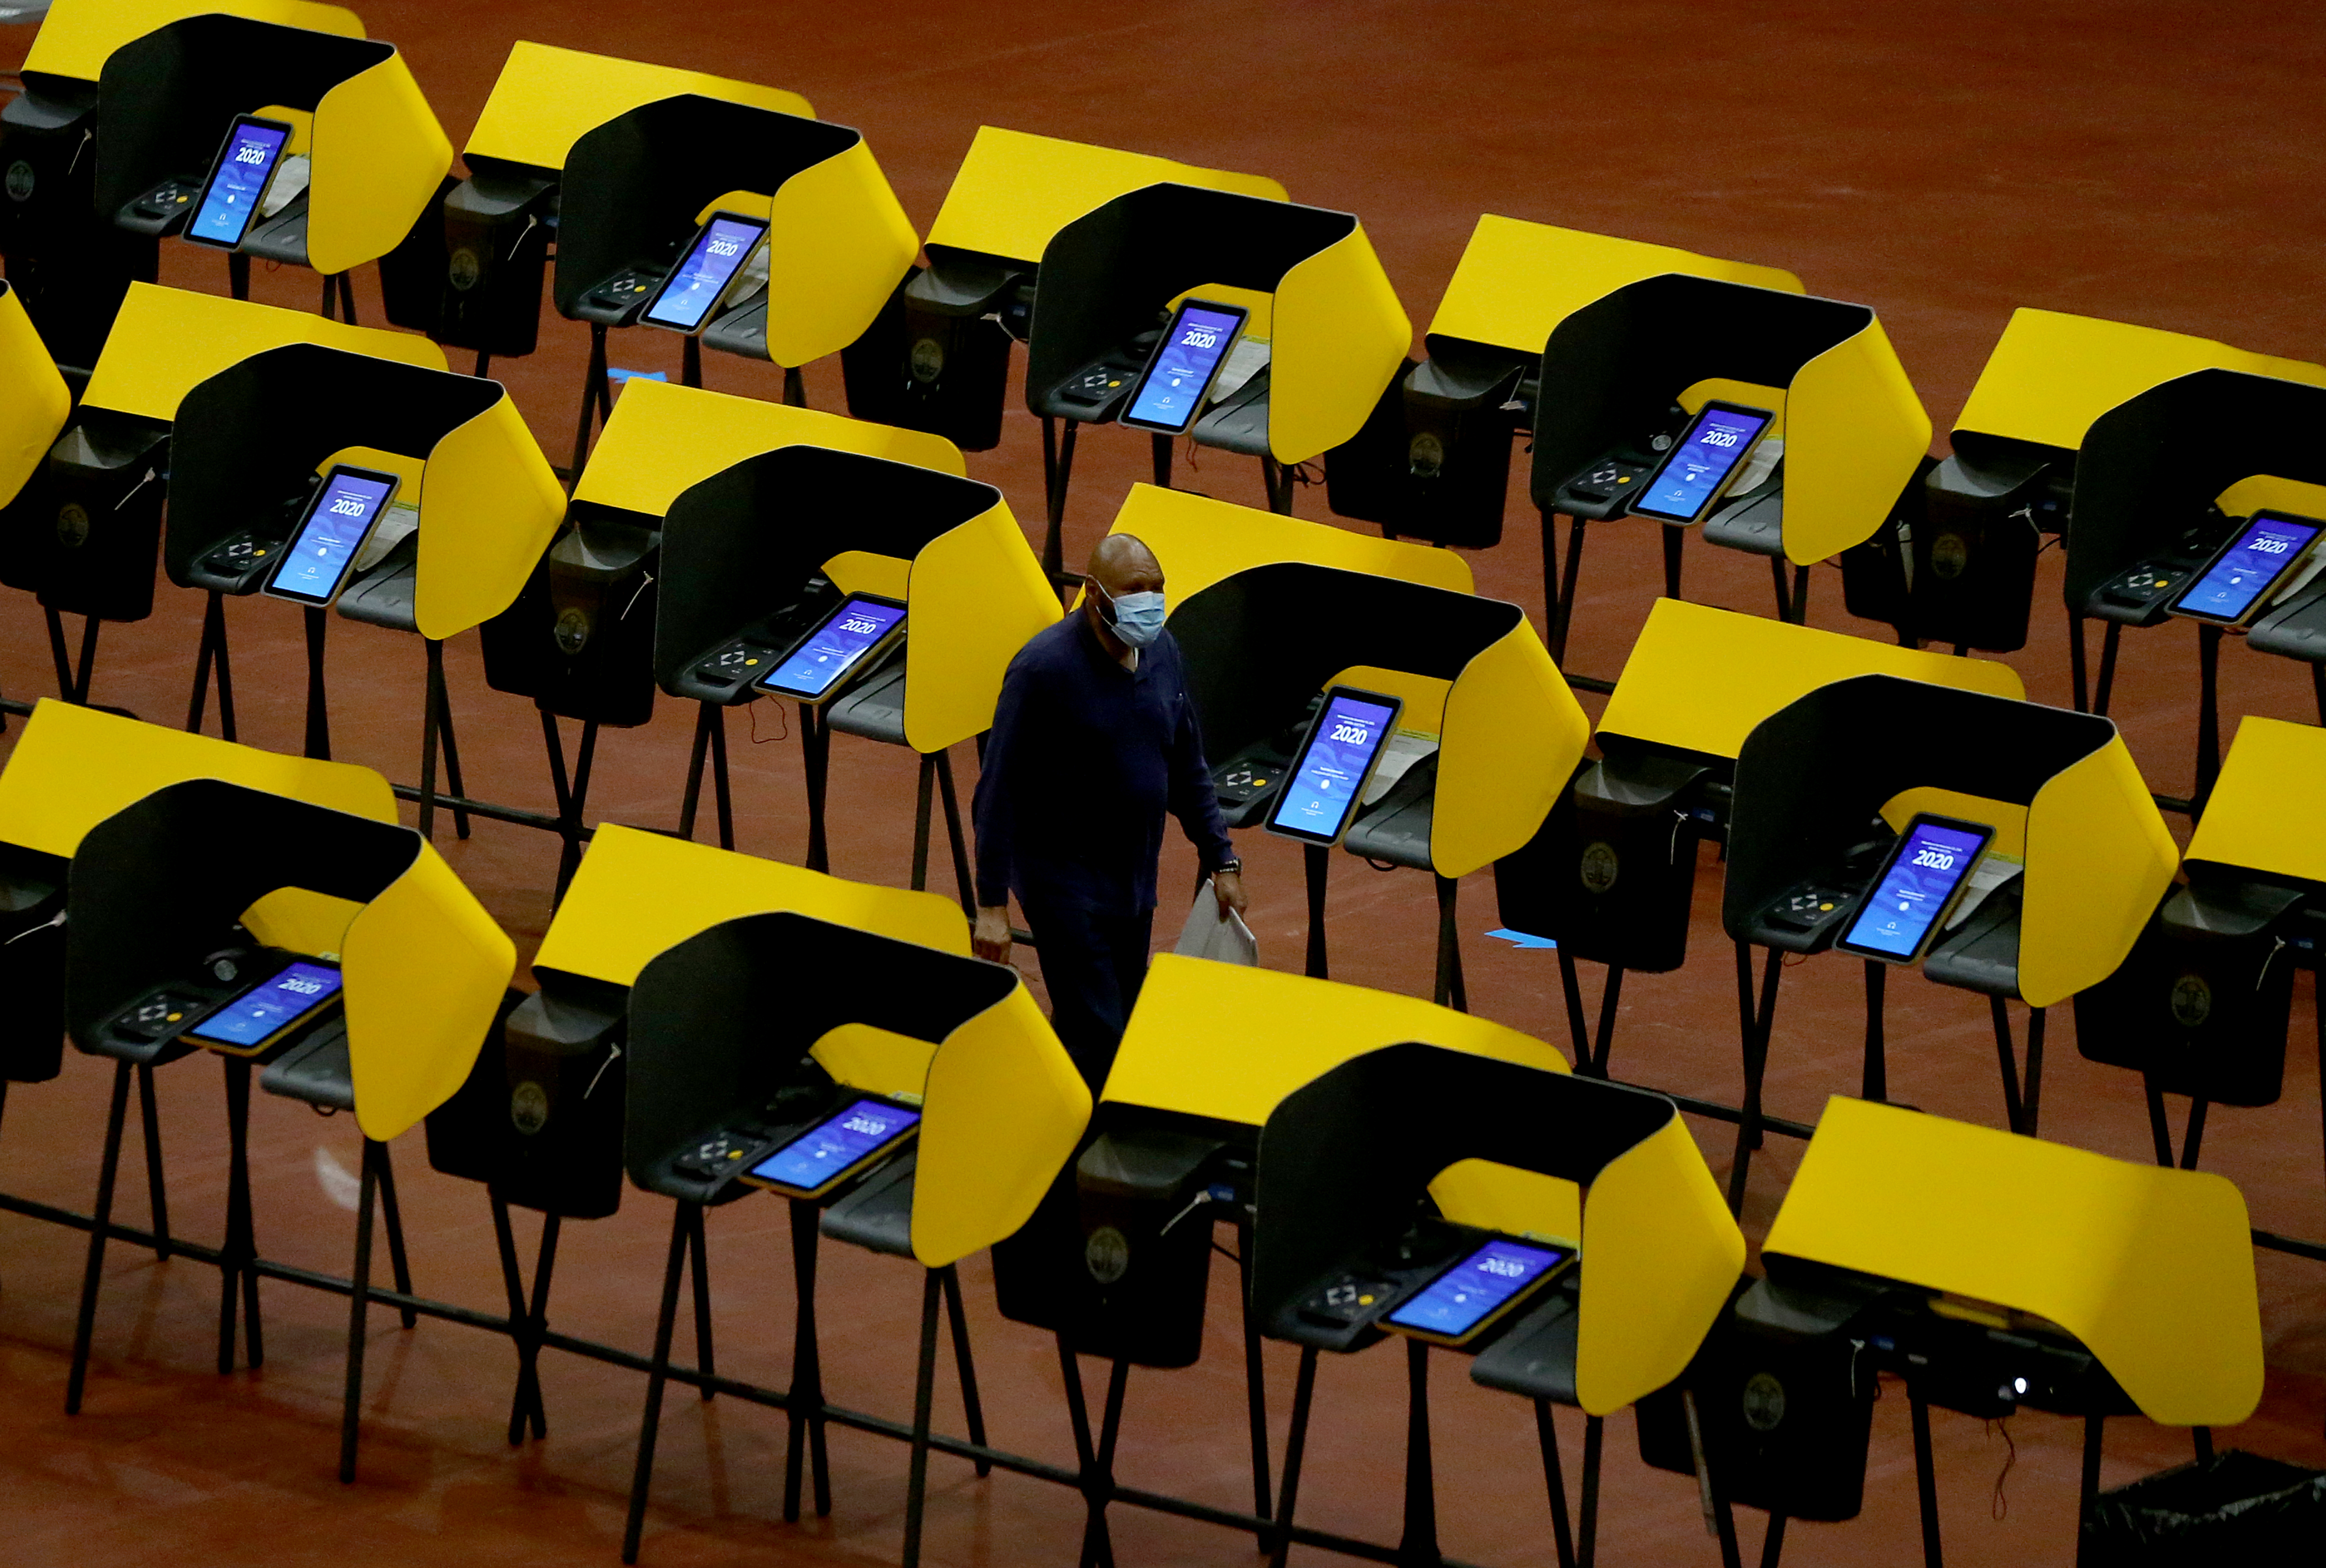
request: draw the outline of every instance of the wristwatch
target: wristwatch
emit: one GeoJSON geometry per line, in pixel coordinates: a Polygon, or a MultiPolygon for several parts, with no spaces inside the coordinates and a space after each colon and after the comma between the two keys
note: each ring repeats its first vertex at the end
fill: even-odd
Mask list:
{"type": "Polygon", "coordinates": [[[1232,857],[1221,862],[1214,868],[1214,874],[1225,873],[1240,873],[1243,866],[1240,859],[1232,857]]]}

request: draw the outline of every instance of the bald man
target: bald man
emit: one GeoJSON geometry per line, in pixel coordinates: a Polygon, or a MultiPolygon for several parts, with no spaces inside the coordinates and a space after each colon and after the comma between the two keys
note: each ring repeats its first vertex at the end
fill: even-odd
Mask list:
{"type": "Polygon", "coordinates": [[[1103,1083],[1147,969],[1165,814],[1176,815],[1197,852],[1223,912],[1246,907],[1240,873],[1214,792],[1177,644],[1164,627],[1164,572],[1150,550],[1134,536],[1113,534],[1093,551],[1082,608],[1030,639],[1006,672],[974,797],[977,913],[972,942],[979,957],[1008,962],[1012,942],[1007,899],[1015,892],[1034,939],[1058,1035],[1095,1091],[1103,1083]]]}

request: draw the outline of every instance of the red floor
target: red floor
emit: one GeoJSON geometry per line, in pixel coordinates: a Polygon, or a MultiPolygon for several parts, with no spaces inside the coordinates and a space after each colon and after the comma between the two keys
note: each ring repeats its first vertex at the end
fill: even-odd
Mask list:
{"type": "MultiPolygon", "coordinates": [[[[1298,199],[1359,214],[1419,331],[1481,210],[1791,267],[1814,292],[1873,303],[1942,432],[2014,305],[2080,311],[2316,357],[2325,31],[2306,13],[2261,5],[1539,6],[1208,1],[1142,16],[1074,6],[456,6],[407,2],[362,8],[373,34],[397,42],[457,144],[516,37],[707,70],[803,90],[827,117],[862,128],[916,223],[926,229],[976,125],[989,123],[1276,175],[1298,199]]],[[[544,1361],[553,1435],[515,1452],[500,1441],[514,1359],[505,1341],[455,1325],[376,1317],[360,1484],[333,1478],[344,1306],[333,1297],[268,1285],[266,1369],[220,1379],[211,1369],[214,1272],[113,1253],[85,1414],[60,1413],[82,1249],[76,1234],[0,1215],[0,1494],[14,1564],[612,1563],[617,1550],[643,1379],[551,1353],[544,1361]]],[[[898,1557],[905,1452],[880,1439],[836,1434],[833,1518],[781,1525],[779,1415],[691,1396],[670,1404],[643,1561],[660,1565],[882,1562],[898,1557]]],[[[2068,1563],[2079,1433],[2036,1414],[1996,1429],[1941,1412],[1935,1426],[1945,1539],[1956,1563],[2068,1563]]],[[[1443,1541],[1456,1558],[1517,1568],[1555,1562],[1525,1406],[1474,1389],[1442,1358],[1435,1404],[1443,1541]]],[[[1223,1293],[1199,1367],[1133,1378],[1119,1472],[1123,1482],[1249,1508],[1233,1302],[1223,1293]]],[[[1707,859],[1689,967],[1626,985],[1615,1051],[1620,1075],[1716,1099],[1738,1096],[1733,996],[1707,859]]],[[[1395,1539],[1403,1426],[1398,1359],[1381,1350],[1325,1368],[1301,1519],[1382,1541],[1395,1539]]],[[[344,1271],[352,1231],[354,1130],[261,1096],[252,1132],[259,1232],[270,1257],[344,1271]]],[[[2239,1182],[2259,1226],[2326,1239],[2316,1061],[2297,1048],[2280,1106],[2215,1115],[2205,1162],[2239,1182]]],[[[2223,1443],[2326,1465],[2326,1265],[2259,1255],[2271,1378],[2261,1414],[2223,1443]]],[[[823,1292],[831,1396],[893,1417],[909,1414],[916,1280],[904,1266],[834,1249],[823,1292]]],[[[935,1461],[926,1558],[938,1564],[1065,1563],[1076,1549],[1079,1500],[1055,1487],[935,1461]]],[[[616,1220],[569,1228],[551,1320],[566,1331],[647,1349],[668,1216],[659,1202],[634,1200],[616,1220]]],[[[1892,989],[1892,1094],[1930,1110],[1999,1126],[2003,1115],[1984,1006],[1911,979],[1892,989]]],[[[721,1369],[772,1384],[787,1375],[791,1295],[777,1207],[745,1202],[711,1221],[721,1369]]],[[[409,781],[417,770],[422,656],[416,640],[335,622],[330,661],[336,754],[409,781]]],[[[86,1210],[93,1189],[106,1075],[78,1057],[57,1083],[16,1089],[0,1144],[0,1190],[86,1210]]],[[[1859,1007],[1855,966],[1824,960],[1789,972],[1772,1046],[1771,1109],[1803,1120],[1855,1083],[1859,1007]]],[[[1341,864],[1332,901],[1336,975],[1426,996],[1434,914],[1428,879],[1341,864]]],[[[398,1146],[418,1289],[490,1313],[503,1305],[482,1192],[431,1173],[414,1137],[398,1146]]],[[[995,1316],[981,1259],[965,1269],[994,1441],[1058,1463],[1072,1455],[1051,1342],[995,1316]]],[[[1716,1563],[1687,1479],[1642,1470],[1625,1415],[1610,1421],[1602,1562],[1716,1563]]],[[[2129,637],[2117,710],[2154,788],[2187,791],[2195,702],[2192,638],[2178,627],[2129,637]]],[[[530,705],[487,690],[471,636],[447,650],[470,787],[479,797],[547,809],[550,788],[530,705]]],[[[834,869],[901,885],[910,849],[911,758],[847,740],[834,747],[834,869]]],[[[1903,1399],[1880,1405],[1865,1517],[1791,1532],[1788,1563],[1911,1563],[1917,1527],[1903,1399]]],[[[181,719],[198,628],[195,597],[164,587],[152,620],[105,629],[95,697],[166,723],[181,719]]],[[[1575,669],[1613,676],[1660,581],[1648,529],[1595,531],[1571,651],[1575,669]]],[[[161,1074],[173,1216],[185,1234],[216,1239],[225,1150],[215,1070],[188,1062],[161,1074]]],[[[2138,1160],[2149,1146],[2136,1083],[2078,1058],[2065,1008],[2052,1025],[2043,1127],[2050,1137],[2138,1160]]],[[[295,750],[302,700],[297,622],[285,607],[243,600],[231,608],[244,739],[295,750]]],[[[1493,942],[1491,879],[1464,886],[1470,995],[1478,1012],[1545,1035],[1558,1025],[1554,960],[1493,942]]],[[[547,918],[554,840],[490,822],[446,854],[528,954],[547,918]]],[[[592,817],[659,826],[675,821],[689,726],[669,714],[602,744],[592,817]]],[[[734,759],[741,847],[797,860],[805,817],[795,747],[770,710],[734,759]]],[[[554,320],[531,359],[498,366],[554,461],[569,452],[587,335],[554,320]]],[[[1077,561],[1148,462],[1144,441],[1099,431],[1082,446],[1066,553],[1077,561]]],[[[1245,834],[1264,962],[1298,967],[1303,916],[1297,852],[1245,834]]],[[[1243,1563],[1250,1543],[1209,1526],[1118,1509],[1114,1535],[1124,1563],[1243,1563]]],[[[2223,711],[2315,719],[2300,667],[2234,649],[2223,658],[2223,711]]],[[[1541,609],[1537,532],[1520,487],[1504,546],[1473,556],[1481,590],[1541,609]]],[[[1037,436],[1020,407],[1000,450],[969,459],[1032,527],[1042,515],[1037,436]]],[[[54,690],[38,611],[21,595],[0,606],[0,691],[54,690]]],[[[1761,562],[1691,545],[1689,595],[1760,615],[1772,608],[1761,562]]],[[[2011,659],[2037,700],[2065,701],[2054,556],[2046,557],[2036,644],[2011,659]]],[[[2186,1456],[2187,1436],[2127,1420],[2111,1431],[2104,1480],[2117,1485],[2186,1456]]],[[[1206,453],[1184,484],[1261,506],[1256,466],[1206,453]]],[[[1779,1139],[1756,1164],[1746,1229],[1765,1230],[1797,1149],[1779,1139]]],[[[712,356],[710,385],[772,399],[775,371],[712,356]]],[[[223,293],[216,260],[170,246],[164,281],[223,293]]],[[[312,275],[260,272],[257,298],[312,310],[312,275]]],[[[675,345],[625,334],[615,363],[676,371],[675,345]]],[[[1850,631],[1837,579],[1818,572],[1811,621],[1850,631]]],[[[1270,1347],[1270,1409],[1281,1445],[1293,1356],[1270,1347]]],[[[809,367],[811,404],[842,407],[835,364],[809,367]]],[[[1724,1128],[1695,1124],[1717,1174],[1728,1164],[1724,1128]]],[[[2312,1037],[2308,986],[2297,993],[2294,1039],[2312,1037]]],[[[17,60],[30,30],[5,28],[0,61],[17,60]]],[[[960,1419],[941,1372],[940,1422],[960,1419]]],[[[1581,1422],[1564,1424],[1572,1477],[1581,1422]]]]}

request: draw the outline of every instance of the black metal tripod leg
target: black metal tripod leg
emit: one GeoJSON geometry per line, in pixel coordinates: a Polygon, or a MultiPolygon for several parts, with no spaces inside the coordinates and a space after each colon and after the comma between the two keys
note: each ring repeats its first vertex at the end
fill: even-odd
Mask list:
{"type": "Polygon", "coordinates": [[[220,1307],[217,1366],[221,1375],[232,1372],[237,1292],[243,1307],[246,1360],[254,1370],[263,1364],[263,1343],[259,1322],[257,1276],[251,1265],[256,1256],[255,1229],[249,1177],[247,1143],[252,1063],[247,1058],[226,1057],[222,1065],[229,1137],[229,1172],[225,1245],[221,1250],[220,1307]]]}
{"type": "Polygon", "coordinates": [[[1298,1489],[1312,1402],[1318,1351],[1314,1346],[1304,1346],[1300,1352],[1282,1481],[1270,1549],[1270,1568],[1284,1568],[1294,1526],[1298,1489]]]}
{"type": "Polygon", "coordinates": [[[1247,1387],[1248,1423],[1251,1458],[1255,1517],[1266,1518],[1272,1515],[1264,1369],[1258,1314],[1252,1309],[1251,1295],[1252,1227],[1247,1219],[1238,1224],[1238,1255],[1241,1311],[1247,1387]]]}
{"type": "Polygon", "coordinates": [[[1046,473],[1048,482],[1046,496],[1046,529],[1041,558],[1045,574],[1054,582],[1062,573],[1064,518],[1071,480],[1079,422],[1068,419],[1056,441],[1055,456],[1050,455],[1052,422],[1047,415],[1044,423],[1046,444],[1046,473]]]}
{"type": "Polygon", "coordinates": [[[1604,1417],[1597,1415],[1586,1415],[1577,1561],[1579,1568],[1594,1568],[1604,1440],[1604,1417]]]}
{"type": "Polygon", "coordinates": [[[139,1064],[137,1072],[141,1114],[141,1127],[149,1190],[149,1203],[155,1242],[155,1255],[158,1261],[168,1261],[172,1256],[167,1200],[154,1071],[152,1064],[139,1064]]]}
{"type": "MultiPolygon", "coordinates": [[[[329,612],[321,607],[307,607],[302,610],[307,663],[307,684],[303,755],[312,759],[330,760],[330,755],[328,700],[325,678],[325,656],[329,612]]],[[[429,779],[423,783],[423,790],[433,791],[433,755],[429,779]]],[[[423,799],[423,811],[424,818],[431,803],[423,799]]]]}
{"type": "Polygon", "coordinates": [[[346,1380],[342,1411],[340,1480],[350,1484],[355,1478],[365,1351],[377,1166],[375,1151],[382,1146],[367,1138],[362,1159],[354,1266],[349,1302],[349,1322],[346,1354],[346,1380]]]}
{"type": "Polygon", "coordinates": [[[1434,1498],[1434,1480],[1428,1417],[1428,1375],[1429,1347],[1420,1340],[1408,1339],[1408,1424],[1403,1526],[1399,1554],[1400,1564],[1436,1564],[1439,1560],[1434,1498]]]}
{"type": "Polygon", "coordinates": [[[1886,1100],[1886,1048],[1884,1032],[1884,1012],[1887,965],[1868,959],[1864,965],[1865,1021],[1861,1098],[1870,1101],[1886,1100]]]}
{"type": "Polygon", "coordinates": [[[950,751],[936,753],[939,793],[945,821],[958,895],[965,916],[974,919],[973,879],[967,849],[955,781],[950,762],[950,751]]]}
{"type": "Polygon", "coordinates": [[[2030,1137],[2039,1136],[2039,1118],[2047,1009],[2031,1007],[2028,1022],[2026,1059],[2022,1095],[2024,1130],[2030,1137]]]}
{"type": "Polygon", "coordinates": [[[928,856],[934,803],[935,754],[920,754],[918,765],[914,842],[909,886],[914,892],[926,889],[928,856]]]}
{"type": "MultiPolygon", "coordinates": [[[[395,1290],[407,1297],[413,1292],[392,1164],[392,1155],[387,1143],[377,1144],[379,1193],[395,1290]]],[[[416,1326],[417,1313],[409,1306],[400,1309],[401,1326],[409,1331],[416,1326]]]]}
{"type": "Polygon", "coordinates": [[[1560,576],[1558,605],[1553,626],[1552,653],[1555,663],[1565,670],[1574,607],[1586,528],[1586,520],[1570,516],[1565,568],[1560,576]]]}
{"type": "Polygon", "coordinates": [[[513,1341],[518,1356],[518,1369],[507,1432],[507,1443],[513,1448],[522,1443],[532,1407],[528,1348],[525,1332],[526,1303],[508,1207],[497,1192],[489,1196],[498,1259],[501,1266],[513,1341]]]}
{"type": "Polygon", "coordinates": [[[124,1061],[116,1066],[75,1331],[74,1347],[65,1401],[66,1414],[76,1415],[80,1409],[92,1344],[94,1320],[109,1227],[126,1118],[132,1067],[124,1061]]]}
{"type": "Polygon", "coordinates": [[[1558,1435],[1550,1401],[1538,1396],[1533,1402],[1558,1562],[1560,1568],[1576,1568],[1575,1551],[1558,1435]]]}
{"type": "Polygon", "coordinates": [[[1458,1011],[1466,1011],[1466,996],[1461,968],[1457,917],[1458,881],[1443,876],[1435,876],[1438,916],[1437,973],[1434,1000],[1440,1006],[1450,1006],[1458,1011]]]}
{"type": "Polygon", "coordinates": [[[687,776],[682,803],[678,830],[678,837],[691,841],[693,838],[708,753],[711,703],[699,703],[687,776]]]}
{"type": "MultiPolygon", "coordinates": [[[[948,1265],[940,1272],[970,1442],[982,1448],[986,1443],[985,1430],[963,1298],[955,1266],[948,1265]]],[[[974,1461],[975,1473],[982,1478],[991,1475],[991,1462],[982,1458],[974,1461]]]]}
{"type": "Polygon", "coordinates": [[[823,1443],[824,1424],[816,1309],[816,1271],[821,1210],[812,1201],[795,1199],[788,1202],[795,1276],[795,1322],[792,1378],[786,1399],[787,1430],[783,1517],[787,1524],[798,1522],[804,1446],[812,1458],[815,1511],[820,1517],[830,1515],[829,1470],[823,1443]]]}
{"type": "MultiPolygon", "coordinates": [[[[693,1322],[698,1369],[707,1378],[715,1376],[715,1362],[707,1269],[706,1209],[691,1205],[693,1216],[689,1242],[693,1322]]],[[[701,1399],[707,1404],[715,1397],[715,1390],[706,1382],[701,1387],[701,1399]]]]}
{"type": "Polygon", "coordinates": [[[925,1505],[939,1304],[941,1290],[936,1270],[926,1272],[916,1382],[915,1408],[910,1452],[902,1568],[918,1568],[925,1505]]]}
{"type": "Polygon", "coordinates": [[[2014,1133],[2025,1133],[2024,1107],[2020,1089],[2019,1067],[2005,999],[1998,994],[1989,997],[1992,1024],[2004,1092],[2007,1127],[2014,1133]]]}
{"type": "Polygon", "coordinates": [[[709,724],[714,796],[721,848],[730,850],[736,847],[724,717],[727,709],[722,705],[709,705],[709,724]]]}
{"type": "MultiPolygon", "coordinates": [[[[428,648],[430,692],[438,712],[438,729],[451,795],[458,802],[467,798],[443,665],[442,641],[429,640],[428,648]]],[[[456,837],[463,840],[470,837],[470,815],[462,805],[452,806],[456,837]]]]}
{"type": "Polygon", "coordinates": [[[1304,846],[1304,868],[1307,905],[1307,932],[1305,972],[1309,978],[1329,979],[1329,969],[1326,926],[1326,911],[1331,853],[1327,846],[1312,844],[1304,846]]]}
{"type": "Polygon", "coordinates": [[[686,1250],[691,1224],[687,1210],[695,1206],[680,1202],[675,1211],[646,1401],[629,1498],[621,1556],[625,1564],[637,1563],[674,1334],[681,1274],[686,1261],[686,1250]]]}
{"type": "Polygon", "coordinates": [[[1926,1568],[1942,1568],[1942,1554],[1928,1405],[1919,1392],[1910,1387],[1910,1402],[1921,1523],[1926,1568]]]}

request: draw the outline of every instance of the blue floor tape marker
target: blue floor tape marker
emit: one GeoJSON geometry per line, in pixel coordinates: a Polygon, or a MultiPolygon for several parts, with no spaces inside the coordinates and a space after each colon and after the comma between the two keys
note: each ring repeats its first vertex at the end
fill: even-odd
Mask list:
{"type": "Polygon", "coordinates": [[[1521,950],[1556,950],[1558,944],[1554,940],[1507,928],[1488,930],[1484,934],[1490,938],[1503,940],[1521,950]]]}
{"type": "Polygon", "coordinates": [[[607,374],[611,381],[625,382],[635,379],[666,382],[668,378],[667,373],[664,371],[652,372],[609,367],[607,374]]]}

